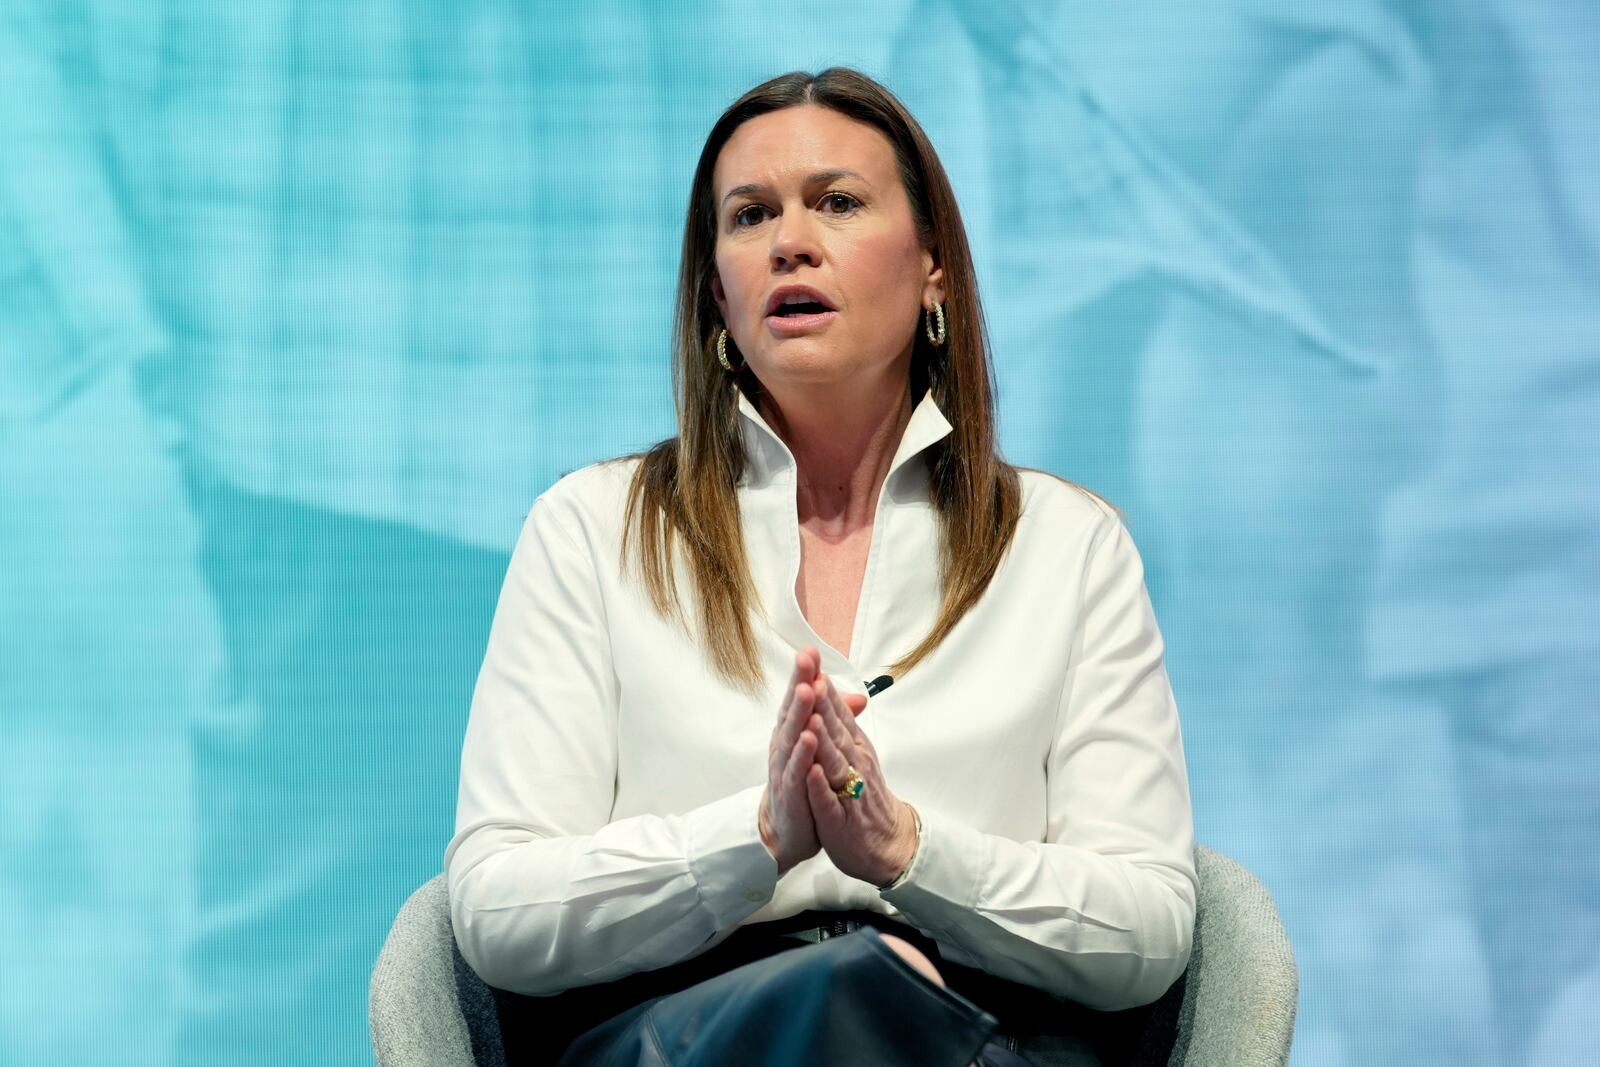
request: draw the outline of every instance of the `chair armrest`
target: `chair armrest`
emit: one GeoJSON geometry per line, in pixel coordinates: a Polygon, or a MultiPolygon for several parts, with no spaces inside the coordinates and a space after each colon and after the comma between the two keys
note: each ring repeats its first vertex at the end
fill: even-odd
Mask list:
{"type": "Polygon", "coordinates": [[[1202,845],[1195,850],[1200,889],[1192,956],[1185,977],[1185,990],[1170,1067],[1282,1067],[1287,1064],[1296,1015],[1298,976],[1291,945],[1268,890],[1252,872],[1228,857],[1202,845]]]}
{"type": "Polygon", "coordinates": [[[400,909],[376,962],[369,986],[369,1026],[377,1067],[506,1067],[493,993],[461,957],[452,928],[445,875],[440,874],[416,890],[400,909]]]}

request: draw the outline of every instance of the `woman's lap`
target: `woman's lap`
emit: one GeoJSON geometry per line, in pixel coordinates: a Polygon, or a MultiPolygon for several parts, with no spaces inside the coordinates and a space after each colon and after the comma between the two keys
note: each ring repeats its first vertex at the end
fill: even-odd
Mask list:
{"type": "Polygon", "coordinates": [[[965,1067],[974,1060],[997,1027],[997,1018],[963,996],[928,979],[892,949],[874,928],[864,927],[853,934],[795,948],[727,971],[680,991],[638,1005],[580,1034],[560,1061],[561,1067],[785,1067],[826,1063],[892,1067],[965,1067]]]}

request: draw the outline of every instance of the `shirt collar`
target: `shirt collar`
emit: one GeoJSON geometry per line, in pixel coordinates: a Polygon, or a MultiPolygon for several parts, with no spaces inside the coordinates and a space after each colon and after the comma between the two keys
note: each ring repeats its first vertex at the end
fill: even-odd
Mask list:
{"type": "MultiPolygon", "coordinates": [[[[741,389],[736,389],[748,466],[742,481],[757,485],[767,484],[779,471],[795,466],[795,460],[789,449],[741,389]]],[[[951,433],[953,428],[933,399],[932,392],[928,390],[913,410],[889,469],[886,481],[906,462],[951,433]]]]}

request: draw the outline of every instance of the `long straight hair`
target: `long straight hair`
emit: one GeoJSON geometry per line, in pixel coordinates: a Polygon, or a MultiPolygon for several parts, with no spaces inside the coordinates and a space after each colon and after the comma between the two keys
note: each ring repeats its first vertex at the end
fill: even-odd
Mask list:
{"type": "Polygon", "coordinates": [[[942,606],[927,636],[887,670],[900,677],[933,651],[983,593],[1006,554],[1021,512],[1020,478],[998,453],[991,364],[971,254],[951,184],[925,132],[889,90],[858,71],[834,66],[815,75],[795,70],[751,88],[722,113],[705,141],[693,179],[685,222],[675,311],[673,377],[679,433],[642,452],[629,489],[621,565],[634,557],[655,610],[686,627],[673,561],[680,549],[692,582],[702,648],[714,670],[736,688],[756,694],[764,683],[750,616],[756,596],[741,529],[736,487],[747,463],[739,421],[737,389],[757,396],[760,386],[747,366],[730,375],[715,358],[715,338],[722,326],[712,293],[717,227],[712,173],[721,150],[737,127],[756,116],[796,106],[825,107],[879,130],[892,146],[920,238],[943,268],[948,338],[937,348],[917,329],[910,380],[913,402],[928,389],[954,431],[929,449],[930,493],[941,529],[942,606]]]}

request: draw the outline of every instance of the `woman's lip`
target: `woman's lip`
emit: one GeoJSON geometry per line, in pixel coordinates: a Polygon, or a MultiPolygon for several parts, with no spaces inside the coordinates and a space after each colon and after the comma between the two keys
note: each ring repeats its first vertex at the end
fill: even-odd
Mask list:
{"type": "Polygon", "coordinates": [[[783,316],[774,314],[766,317],[766,322],[770,329],[777,333],[784,334],[802,333],[829,324],[837,315],[837,311],[830,310],[819,313],[783,316]]]}

